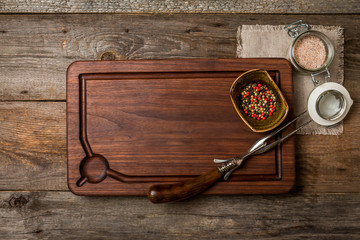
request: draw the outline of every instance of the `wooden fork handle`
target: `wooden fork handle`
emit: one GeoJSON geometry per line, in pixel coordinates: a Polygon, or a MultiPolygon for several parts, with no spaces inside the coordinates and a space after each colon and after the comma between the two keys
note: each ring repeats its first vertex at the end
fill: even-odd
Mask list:
{"type": "Polygon", "coordinates": [[[148,195],[149,200],[153,203],[163,203],[182,200],[199,194],[211,186],[215,183],[220,179],[222,175],[217,167],[191,180],[173,184],[162,184],[154,185],[149,188],[148,195]]]}

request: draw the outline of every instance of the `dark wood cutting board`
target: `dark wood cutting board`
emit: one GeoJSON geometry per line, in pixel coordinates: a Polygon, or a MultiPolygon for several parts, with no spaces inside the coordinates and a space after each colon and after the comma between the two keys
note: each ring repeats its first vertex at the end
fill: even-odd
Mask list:
{"type": "MultiPolygon", "coordinates": [[[[280,87],[291,109],[293,100],[292,77],[291,65],[284,59],[186,59],[180,60],[97,61],[74,62],[67,70],[67,138],[68,160],[68,186],[73,193],[81,195],[146,195],[149,186],[155,183],[165,183],[180,181],[195,177],[216,166],[213,162],[213,158],[228,158],[246,153],[254,142],[267,133],[253,133],[241,120],[232,105],[229,94],[230,86],[237,77],[244,72],[253,69],[266,69],[280,87]],[[101,161],[85,166],[80,163],[87,155],[100,154],[101,161]],[[92,174],[93,178],[81,186],[76,184],[81,177],[80,168],[83,174],[92,174]],[[103,168],[112,168],[106,172],[103,168]]],[[[243,167],[234,173],[229,181],[220,182],[204,193],[208,194],[270,194],[289,192],[294,183],[295,170],[294,137],[270,152],[250,158],[243,167]]]]}

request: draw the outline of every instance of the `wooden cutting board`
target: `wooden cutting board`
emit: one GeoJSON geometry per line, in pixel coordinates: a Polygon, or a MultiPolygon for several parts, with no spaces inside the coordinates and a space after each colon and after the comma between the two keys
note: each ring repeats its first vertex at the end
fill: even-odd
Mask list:
{"type": "MultiPolygon", "coordinates": [[[[229,94],[230,87],[235,79],[244,72],[253,69],[264,69],[268,71],[282,91],[291,109],[293,100],[292,77],[291,64],[284,59],[185,59],[179,60],[98,61],[84,61],[71,64],[67,72],[67,138],[68,160],[68,186],[73,193],[80,195],[146,195],[148,188],[155,183],[165,183],[181,181],[196,177],[217,165],[213,162],[213,158],[228,158],[246,153],[254,142],[267,133],[253,133],[241,120],[232,105],[229,94]],[[94,160],[81,163],[84,158],[94,160]],[[83,176],[81,180],[83,185],[76,183],[83,176]]],[[[294,137],[270,152],[250,158],[243,167],[234,173],[229,181],[219,182],[204,194],[267,194],[284,193],[290,190],[294,184],[295,170],[294,137]]]]}

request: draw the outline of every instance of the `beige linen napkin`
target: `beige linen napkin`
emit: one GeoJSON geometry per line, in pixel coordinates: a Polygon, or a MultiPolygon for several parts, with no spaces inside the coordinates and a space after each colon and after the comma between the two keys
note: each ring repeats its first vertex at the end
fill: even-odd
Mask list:
{"type": "MultiPolygon", "coordinates": [[[[272,57],[280,57],[289,59],[288,55],[288,51],[292,42],[294,39],[288,36],[287,32],[282,25],[243,25],[238,27],[237,38],[237,57],[241,58],[272,57]]],[[[330,39],[334,46],[335,53],[333,61],[329,68],[331,76],[329,81],[343,84],[344,76],[344,72],[343,68],[344,62],[343,56],[344,46],[343,28],[339,26],[323,26],[317,25],[315,26],[311,26],[311,29],[324,33],[330,39]]],[[[307,109],[307,99],[314,86],[310,75],[302,75],[293,70],[294,102],[294,113],[296,115],[307,109]]],[[[339,135],[344,132],[342,123],[330,128],[324,127],[312,122],[297,133],[300,134],[312,134],[335,135],[339,135]]],[[[316,77],[322,84],[324,81],[324,73],[316,77]]],[[[298,125],[306,120],[306,118],[297,122],[298,125]]]]}

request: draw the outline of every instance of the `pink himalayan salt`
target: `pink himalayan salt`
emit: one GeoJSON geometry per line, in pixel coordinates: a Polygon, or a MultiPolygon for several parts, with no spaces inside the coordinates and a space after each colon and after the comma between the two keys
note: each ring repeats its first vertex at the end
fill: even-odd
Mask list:
{"type": "Polygon", "coordinates": [[[318,69],[324,65],[327,56],[326,52],[326,48],[324,42],[319,38],[315,36],[310,35],[302,38],[298,41],[297,42],[294,49],[294,55],[296,60],[299,65],[306,69],[310,70],[314,70],[318,69]]]}

